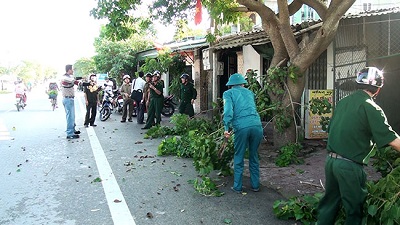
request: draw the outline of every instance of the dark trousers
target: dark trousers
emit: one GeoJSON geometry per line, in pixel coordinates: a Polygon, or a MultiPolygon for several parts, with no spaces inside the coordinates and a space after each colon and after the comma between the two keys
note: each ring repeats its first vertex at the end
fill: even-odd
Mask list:
{"type": "Polygon", "coordinates": [[[127,117],[127,113],[129,113],[128,118],[131,119],[132,119],[133,109],[133,100],[130,98],[126,99],[125,99],[123,103],[123,107],[122,120],[125,121],[127,117]],[[128,108],[130,109],[127,109],[128,108]]]}
{"type": "Polygon", "coordinates": [[[88,102],[88,105],[86,105],[86,113],[84,125],[92,125],[94,124],[97,111],[97,102],[88,102]]]}
{"type": "Polygon", "coordinates": [[[138,102],[140,103],[137,106],[137,123],[139,124],[143,124],[144,122],[144,116],[145,106],[144,104],[146,103],[142,103],[138,102]]]}
{"type": "Polygon", "coordinates": [[[189,116],[189,117],[193,117],[194,115],[194,111],[193,106],[190,101],[188,102],[184,101],[183,100],[179,106],[179,113],[181,114],[185,114],[189,116]]]}
{"type": "Polygon", "coordinates": [[[325,165],[325,171],[326,181],[325,186],[326,188],[324,197],[320,200],[318,208],[318,225],[333,225],[340,208],[342,204],[346,214],[345,225],[360,225],[364,223],[362,222],[363,216],[363,206],[368,193],[366,184],[367,178],[362,166],[353,162],[341,159],[332,158],[328,155],[325,165]]]}
{"type": "Polygon", "coordinates": [[[150,98],[150,101],[149,108],[147,112],[148,113],[148,117],[146,123],[145,128],[149,128],[153,126],[154,122],[154,119],[156,119],[155,125],[159,125],[161,121],[161,112],[163,105],[163,101],[165,100],[161,97],[156,97],[158,98],[152,97],[154,98],[150,98]]]}
{"type": "Polygon", "coordinates": [[[141,94],[138,94],[136,95],[134,100],[136,103],[136,108],[137,122],[138,124],[142,124],[144,120],[144,107],[142,103],[141,105],[142,96],[142,92],[137,92],[141,94]]]}

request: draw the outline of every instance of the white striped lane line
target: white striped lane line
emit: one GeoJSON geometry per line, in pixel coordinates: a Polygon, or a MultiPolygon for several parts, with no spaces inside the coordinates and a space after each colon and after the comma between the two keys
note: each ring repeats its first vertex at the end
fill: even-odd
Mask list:
{"type": "MultiPolygon", "coordinates": [[[[136,225],[136,224],[127,205],[124,197],[116,180],[112,170],[106,157],[101,145],[93,128],[93,127],[86,128],[86,129],[90,142],[93,153],[99,173],[104,191],[108,204],[113,221],[115,225],[136,225]],[[119,200],[116,203],[115,200],[119,200]]],[[[85,109],[79,97],[74,100],[77,101],[81,109],[85,109]]]]}
{"type": "Polygon", "coordinates": [[[3,140],[13,140],[13,138],[4,123],[3,120],[0,119],[0,141],[3,140]]]}

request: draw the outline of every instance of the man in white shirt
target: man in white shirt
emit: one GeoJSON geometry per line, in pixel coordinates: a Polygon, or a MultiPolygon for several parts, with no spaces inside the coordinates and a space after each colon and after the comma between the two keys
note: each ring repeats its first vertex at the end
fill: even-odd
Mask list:
{"type": "Polygon", "coordinates": [[[141,71],[138,72],[138,77],[132,81],[132,97],[133,99],[136,103],[137,123],[140,124],[144,124],[144,108],[141,102],[143,95],[144,85],[145,87],[146,81],[143,79],[144,73],[141,71]]]}
{"type": "Polygon", "coordinates": [[[108,76],[105,78],[105,82],[104,86],[105,84],[105,89],[103,90],[108,91],[113,91],[113,89],[114,83],[110,80],[108,76]]]}

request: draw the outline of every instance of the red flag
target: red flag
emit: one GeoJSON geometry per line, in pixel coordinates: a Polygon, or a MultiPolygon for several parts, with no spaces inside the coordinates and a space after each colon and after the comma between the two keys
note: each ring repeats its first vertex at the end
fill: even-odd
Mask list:
{"type": "Polygon", "coordinates": [[[195,25],[197,25],[201,23],[202,19],[202,9],[201,0],[197,0],[196,5],[195,20],[195,25]]]}

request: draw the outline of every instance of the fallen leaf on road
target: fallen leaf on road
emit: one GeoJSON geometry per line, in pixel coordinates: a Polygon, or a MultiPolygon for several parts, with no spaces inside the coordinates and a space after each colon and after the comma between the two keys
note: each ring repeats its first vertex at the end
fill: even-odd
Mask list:
{"type": "Polygon", "coordinates": [[[144,142],[140,141],[136,141],[135,144],[142,144],[144,142]]]}
{"type": "Polygon", "coordinates": [[[182,176],[183,175],[174,171],[171,171],[171,174],[178,176],[182,176]]]}
{"type": "Polygon", "coordinates": [[[184,209],[179,210],[182,212],[183,212],[186,210],[184,209]]]}
{"type": "Polygon", "coordinates": [[[224,219],[223,223],[224,222],[226,224],[231,224],[232,222],[232,220],[230,219],[224,219]]]}
{"type": "Polygon", "coordinates": [[[149,212],[146,214],[146,217],[151,219],[152,217],[153,219],[153,214],[149,212]]]}
{"type": "Polygon", "coordinates": [[[118,203],[123,202],[121,200],[117,199],[114,200],[115,203],[118,203]]]}
{"type": "Polygon", "coordinates": [[[101,182],[102,181],[101,178],[98,177],[94,179],[91,183],[97,182],[101,182]]]}

